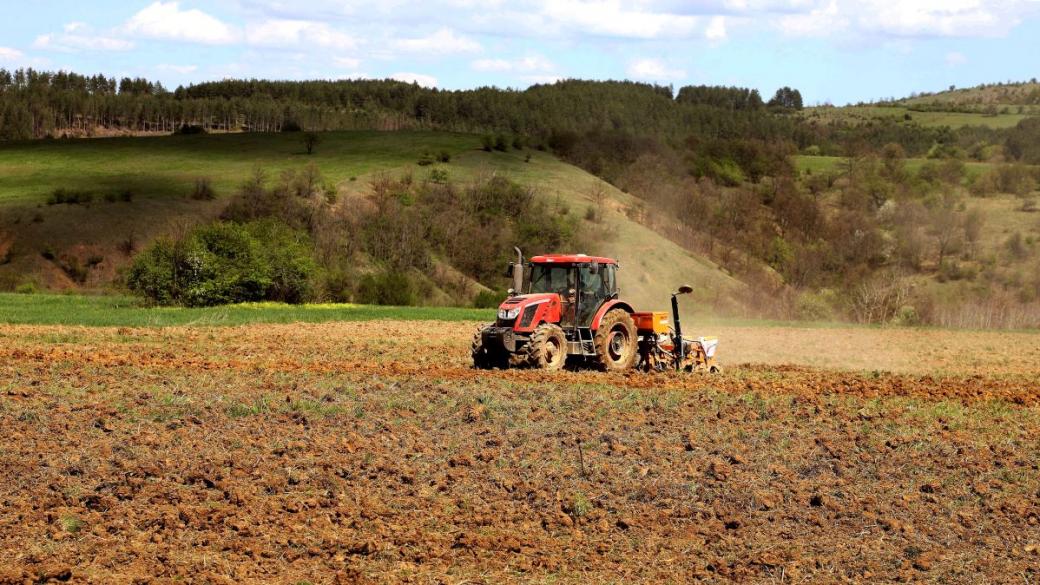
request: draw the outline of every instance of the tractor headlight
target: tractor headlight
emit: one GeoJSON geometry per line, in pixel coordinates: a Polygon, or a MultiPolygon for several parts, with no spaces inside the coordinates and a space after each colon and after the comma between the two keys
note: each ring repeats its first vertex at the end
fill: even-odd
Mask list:
{"type": "Polygon", "coordinates": [[[502,320],[512,320],[517,318],[520,312],[520,308],[513,308],[511,309],[500,309],[498,313],[498,318],[502,320]]]}

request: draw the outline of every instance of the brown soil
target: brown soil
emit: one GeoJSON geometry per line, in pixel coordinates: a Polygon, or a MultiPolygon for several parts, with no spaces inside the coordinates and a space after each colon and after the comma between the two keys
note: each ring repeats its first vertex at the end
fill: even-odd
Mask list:
{"type": "Polygon", "coordinates": [[[1040,580],[1040,400],[1036,374],[1015,367],[1007,374],[858,373],[791,365],[729,365],[724,376],[474,371],[467,367],[466,344],[471,325],[389,322],[224,328],[112,329],[0,327],[0,503],[0,583],[43,582],[487,582],[862,582],[1025,583],[1040,580]]]}

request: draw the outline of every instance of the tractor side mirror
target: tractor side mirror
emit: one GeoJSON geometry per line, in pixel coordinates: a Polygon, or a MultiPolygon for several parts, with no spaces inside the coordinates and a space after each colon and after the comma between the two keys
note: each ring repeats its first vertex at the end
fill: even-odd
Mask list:
{"type": "Polygon", "coordinates": [[[678,290],[675,294],[679,295],[683,295],[692,293],[694,289],[690,286],[686,285],[683,285],[678,288],[678,290]]]}

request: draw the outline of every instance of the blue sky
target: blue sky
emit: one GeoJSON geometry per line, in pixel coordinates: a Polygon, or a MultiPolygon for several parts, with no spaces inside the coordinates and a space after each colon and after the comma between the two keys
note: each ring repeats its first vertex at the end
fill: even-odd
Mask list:
{"type": "Polygon", "coordinates": [[[94,0],[90,2],[62,0],[5,1],[7,18],[0,22],[0,65],[158,79],[168,86],[229,77],[253,77],[285,79],[391,77],[449,89],[494,85],[520,88],[564,78],[631,79],[675,85],[703,83],[757,87],[767,97],[782,84],[800,88],[807,102],[843,104],[958,86],[1040,77],[1040,0],[630,0],[437,0],[422,2],[347,0],[94,0]]]}

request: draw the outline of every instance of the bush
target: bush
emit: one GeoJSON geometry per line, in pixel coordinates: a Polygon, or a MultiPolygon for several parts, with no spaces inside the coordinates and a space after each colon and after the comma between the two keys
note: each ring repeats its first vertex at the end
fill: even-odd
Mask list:
{"type": "Polygon", "coordinates": [[[451,159],[451,154],[446,151],[442,151],[438,154],[437,159],[438,161],[444,163],[449,163],[451,159]]]}
{"type": "Polygon", "coordinates": [[[892,324],[900,326],[914,326],[920,324],[921,320],[920,316],[915,308],[910,305],[904,305],[898,309],[892,321],[892,324]]]}
{"type": "Polygon", "coordinates": [[[474,299],[473,304],[474,307],[483,309],[496,308],[501,304],[502,300],[506,298],[506,291],[484,290],[478,293],[474,299]]]}
{"type": "Polygon", "coordinates": [[[504,152],[508,149],[510,141],[508,139],[505,134],[498,134],[495,138],[494,149],[500,151],[504,152]]]}
{"type": "Polygon", "coordinates": [[[86,191],[69,190],[64,188],[57,188],[51,194],[46,203],[49,205],[64,204],[73,205],[78,204],[89,205],[93,200],[93,194],[86,191]]]}
{"type": "Polygon", "coordinates": [[[399,272],[387,271],[376,275],[367,275],[361,280],[358,293],[359,301],[365,304],[389,305],[398,306],[407,306],[415,304],[415,287],[406,274],[399,272]]]}
{"type": "Polygon", "coordinates": [[[434,183],[440,184],[444,184],[448,183],[449,177],[448,171],[444,169],[434,169],[430,171],[429,179],[434,183]]]}
{"type": "Polygon", "coordinates": [[[311,280],[316,270],[308,237],[303,233],[271,219],[247,224],[217,223],[198,228],[179,241],[159,240],[136,258],[129,270],[127,284],[130,289],[160,304],[182,304],[188,306],[207,306],[231,303],[268,300],[298,303],[309,299],[312,291],[311,280]]]}
{"type": "Polygon", "coordinates": [[[216,199],[216,194],[211,185],[209,178],[204,177],[196,178],[193,190],[190,196],[194,200],[203,200],[207,201],[216,199]]]}
{"type": "Polygon", "coordinates": [[[481,138],[482,150],[490,153],[493,149],[495,144],[494,139],[491,135],[483,135],[481,138]]]}
{"type": "Polygon", "coordinates": [[[14,290],[15,293],[20,294],[34,294],[39,292],[39,288],[35,282],[30,281],[26,281],[18,285],[14,290]]]}
{"type": "Polygon", "coordinates": [[[199,125],[194,125],[184,124],[178,129],[177,133],[183,135],[189,135],[206,134],[207,132],[203,126],[199,125]]]}
{"type": "Polygon", "coordinates": [[[418,160],[417,163],[420,166],[427,166],[432,165],[435,161],[433,155],[429,153],[423,153],[418,160]]]}

